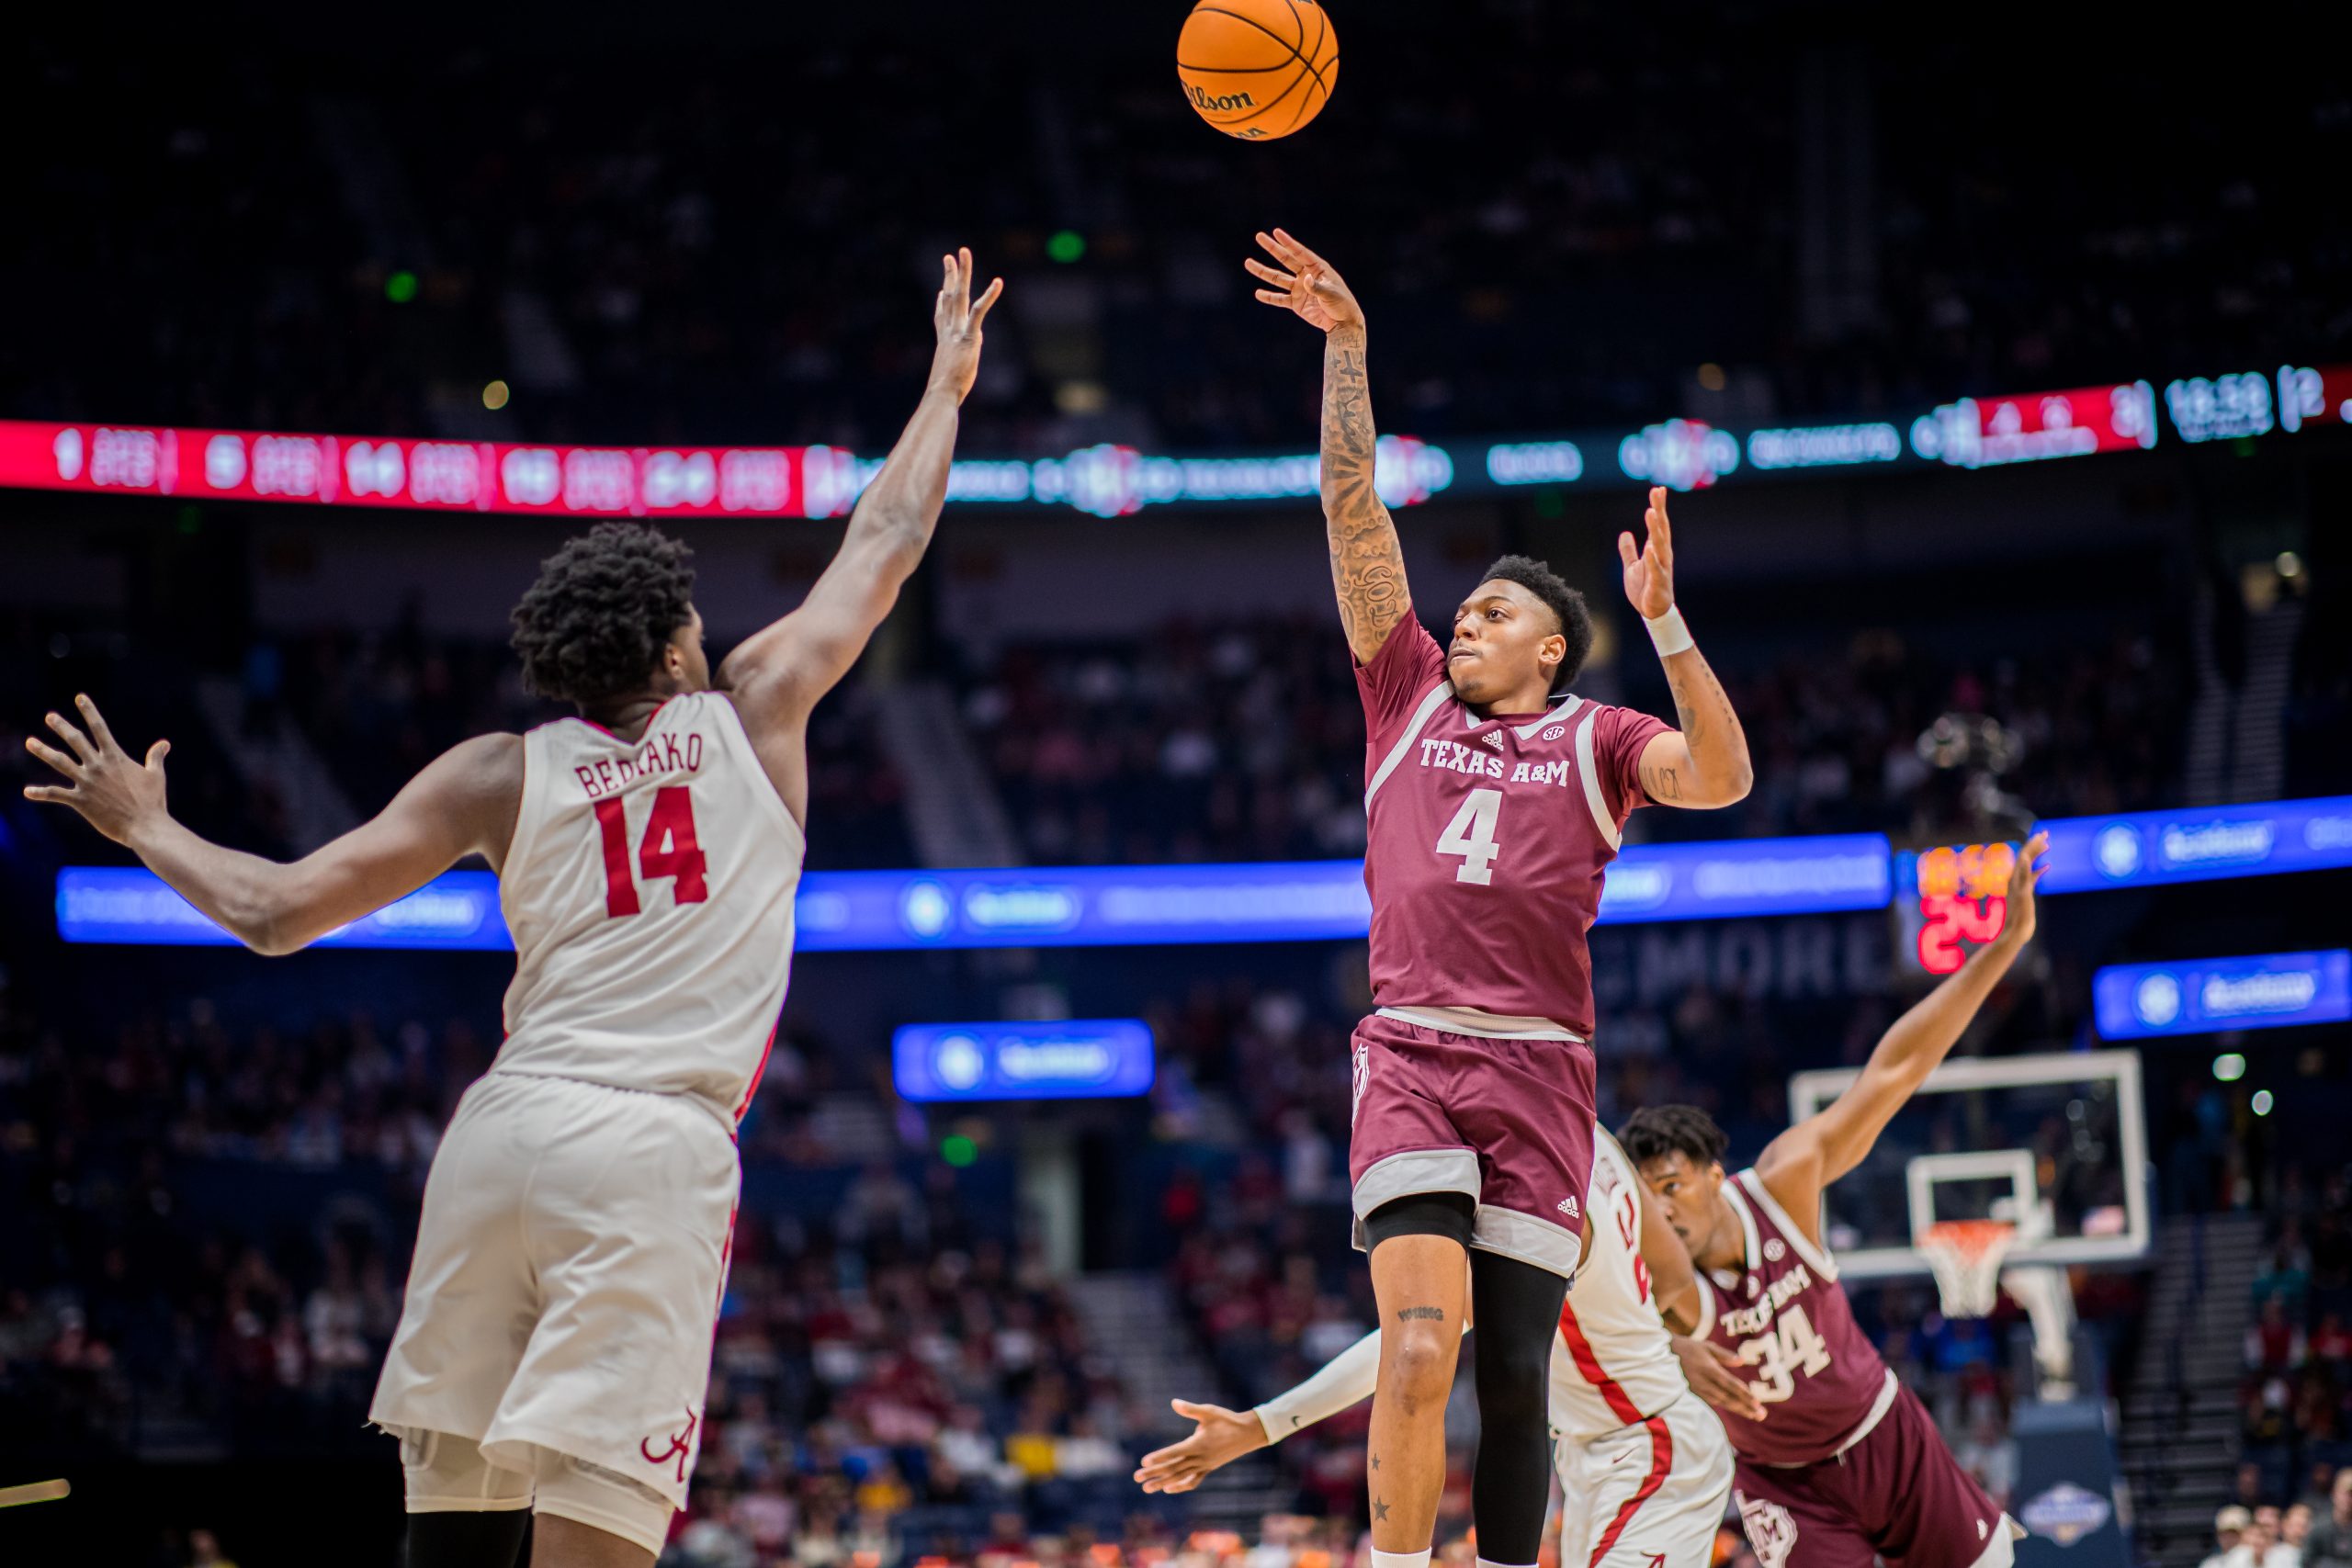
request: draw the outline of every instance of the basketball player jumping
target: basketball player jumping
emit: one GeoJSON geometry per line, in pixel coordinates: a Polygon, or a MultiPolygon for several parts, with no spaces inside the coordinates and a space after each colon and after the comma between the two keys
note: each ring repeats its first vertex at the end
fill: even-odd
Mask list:
{"type": "Polygon", "coordinates": [[[1625,1123],[1622,1142],[1701,1271],[1701,1334],[1737,1357],[1770,1418],[1728,1412],[1726,1426],[1737,1457],[1736,1496],[1748,1540],[1764,1568],[1868,1568],[1881,1558],[1892,1568],[2005,1568],[2014,1561],[2013,1525],[1952,1457],[1918,1397],[1900,1386],[1854,1318],[1819,1232],[1822,1191],[1867,1156],[1886,1124],[1949,1053],[2034,932],[2036,865],[2047,838],[2037,834],[2020,850],[2008,882],[2004,931],[1894,1023],[1877,1044],[1857,1081],[1828,1106],[1770,1141],[1751,1168],[1727,1179],[1721,1161],[1728,1140],[1703,1111],[1689,1105],[1643,1109],[1625,1123]]]}
{"type": "Polygon", "coordinates": [[[27,788],[28,797],[73,807],[236,937],[262,953],[287,953],[414,890],[463,857],[480,853],[497,870],[518,966],[503,1007],[507,1037],[490,1072],[468,1090],[431,1165],[403,1311],[370,1413],[401,1441],[411,1568],[513,1568],[532,1510],[535,1568],[643,1568],[659,1553],[694,1465],[740,1179],[733,1130],[754,1091],[786,987],[808,785],[805,738],[812,705],[847,672],[923,555],[943,506],[960,402],[973,383],[997,282],[974,303],[969,251],[946,258],[933,314],[938,345],[920,407],[854,513],[838,553],[798,609],[740,644],[711,678],[685,547],[640,525],[605,524],[558,550],[514,612],[514,644],[534,690],[579,707],[579,718],[464,741],[423,770],[379,816],[300,861],[284,865],[208,843],[169,815],[160,740],[141,762],[124,754],[89,698],[77,699],[82,726],[48,715],[62,747],[28,742],[67,783],[27,788]]]}
{"type": "Polygon", "coordinates": [[[1377,1010],[1354,1033],[1351,1172],[1358,1245],[1368,1249],[1383,1334],[1368,1450],[1374,1568],[1426,1568],[1444,1471],[1443,1411],[1453,1377],[1468,1278],[1481,1325],[1473,1353],[1482,1428],[1472,1499],[1483,1561],[1534,1563],[1547,1495],[1545,1389],[1552,1341],[1578,1252],[1593,1147],[1594,1068],[1588,931],[1626,817],[1644,802],[1713,807],[1742,798],[1752,776],[1741,726],[1674,606],[1672,544],[1663,490],[1651,491],[1645,547],[1620,536],[1624,589],[1659,647],[1683,728],[1564,693],[1589,652],[1593,630],[1581,596],[1540,562],[1510,555],[1495,563],[1453,613],[1450,645],[1442,649],[1413,616],[1397,532],[1374,488],[1376,440],[1367,393],[1365,315],[1342,280],[1322,259],[1281,231],[1257,238],[1280,265],[1249,260],[1261,301],[1292,310],[1325,333],[1320,479],[1335,586],[1368,720],[1366,884],[1372,898],[1371,979],[1377,1010]]]}
{"type": "MultiPolygon", "coordinates": [[[[1733,1483],[1733,1455],[1722,1423],[1693,1393],[1754,1416],[1763,1408],[1716,1347],[1669,1335],[1667,1318],[1687,1327],[1699,1321],[1700,1291],[1686,1250],[1644,1190],[1630,1159],[1605,1132],[1598,1134],[1587,1210],[1586,1255],[1571,1284],[1551,1349],[1549,1409],[1555,1462],[1564,1496],[1560,1561],[1567,1568],[1710,1568],[1733,1483]]],[[[1248,1413],[1178,1401],[1176,1411],[1197,1424],[1192,1436],[1147,1456],[1136,1477],[1147,1492],[1185,1493],[1220,1466],[1351,1406],[1374,1392],[1382,1331],[1377,1328],[1297,1386],[1248,1413]]]]}

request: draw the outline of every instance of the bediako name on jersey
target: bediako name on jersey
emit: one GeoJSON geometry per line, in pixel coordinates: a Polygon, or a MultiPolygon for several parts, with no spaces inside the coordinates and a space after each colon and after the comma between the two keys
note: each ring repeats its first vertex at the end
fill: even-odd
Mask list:
{"type": "Polygon", "coordinates": [[[1724,1311],[1722,1318],[1725,1333],[1734,1337],[1741,1337],[1761,1331],[1771,1325],[1775,1312],[1815,1282],[1805,1266],[1800,1262],[1793,1269],[1770,1282],[1762,1300],[1750,1306],[1724,1311]]]}
{"type": "Polygon", "coordinates": [[[1566,787],[1574,776],[1571,762],[1566,759],[1544,761],[1516,761],[1445,739],[1424,739],[1419,741],[1419,766],[1518,783],[1523,782],[1566,787]]]}
{"type": "Polygon", "coordinates": [[[660,774],[698,772],[705,744],[700,732],[689,732],[682,736],[674,734],[649,735],[634,753],[616,759],[600,759],[593,763],[575,765],[572,771],[590,799],[614,794],[639,778],[660,774]]]}

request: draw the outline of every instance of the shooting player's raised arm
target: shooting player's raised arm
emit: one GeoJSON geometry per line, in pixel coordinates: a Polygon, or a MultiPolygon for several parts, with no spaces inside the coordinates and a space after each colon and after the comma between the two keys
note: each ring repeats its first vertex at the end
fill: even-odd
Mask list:
{"type": "Polygon", "coordinates": [[[1377,438],[1369,402],[1365,319],[1360,304],[1330,265],[1281,229],[1256,237],[1280,265],[1250,259],[1245,265],[1266,287],[1255,291],[1261,301],[1290,310],[1326,333],[1320,444],[1320,486],[1334,583],[1345,636],[1358,664],[1369,665],[1411,608],[1400,544],[1392,520],[1374,486],[1377,438]]]}

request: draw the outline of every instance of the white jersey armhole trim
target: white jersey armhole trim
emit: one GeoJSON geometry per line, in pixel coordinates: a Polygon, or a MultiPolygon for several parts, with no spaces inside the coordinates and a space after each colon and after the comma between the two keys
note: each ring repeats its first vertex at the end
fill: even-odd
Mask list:
{"type": "Polygon", "coordinates": [[[1576,729],[1575,749],[1577,768],[1586,801],[1599,831],[1612,852],[1622,848],[1620,830],[1608,811],[1596,771],[1591,730],[1598,713],[1597,707],[1592,713],[1588,713],[1576,729]]]}
{"type": "Polygon", "coordinates": [[[1533,738],[1541,728],[1553,723],[1564,721],[1575,714],[1583,704],[1583,698],[1571,694],[1564,701],[1529,723],[1515,728],[1513,732],[1519,739],[1524,740],[1533,738]]]}
{"type": "Polygon", "coordinates": [[[548,774],[547,726],[538,726],[524,733],[523,776],[514,829],[498,870],[502,914],[513,934],[516,911],[505,901],[508,891],[522,880],[514,874],[518,868],[529,863],[537,850],[545,815],[544,804],[548,774]]]}
{"type": "Polygon", "coordinates": [[[1420,731],[1439,706],[1453,695],[1453,689],[1449,681],[1440,680],[1421,699],[1408,720],[1401,736],[1375,772],[1365,791],[1364,801],[1368,811],[1374,795],[1389,776],[1403,761],[1420,731]]]}
{"type": "Polygon", "coordinates": [[[1761,1247],[1758,1230],[1753,1213],[1742,1194],[1740,1178],[1735,1177],[1724,1184],[1723,1190],[1735,1208],[1743,1226],[1747,1271],[1753,1273],[1761,1268],[1761,1247]]]}
{"type": "Polygon", "coordinates": [[[793,815],[764,767],[740,713],[729,696],[714,689],[695,694],[696,697],[707,697],[717,706],[725,710],[727,723],[741,744],[741,761],[752,773],[758,784],[752,792],[774,807],[778,819],[790,833],[805,859],[807,838],[805,827],[793,815]]]}
{"type": "Polygon", "coordinates": [[[1818,1248],[1805,1237],[1803,1232],[1772,1196],[1752,1168],[1743,1172],[1741,1178],[1767,1215],[1772,1219],[1799,1256],[1825,1279],[1834,1282],[1838,1278],[1838,1270],[1833,1258],[1822,1248],[1818,1248]]]}
{"type": "Polygon", "coordinates": [[[1690,1337],[1699,1339],[1704,1339],[1710,1337],[1716,1319],[1715,1285],[1702,1271],[1694,1269],[1694,1278],[1698,1287],[1700,1299],[1699,1318],[1690,1337]]]}

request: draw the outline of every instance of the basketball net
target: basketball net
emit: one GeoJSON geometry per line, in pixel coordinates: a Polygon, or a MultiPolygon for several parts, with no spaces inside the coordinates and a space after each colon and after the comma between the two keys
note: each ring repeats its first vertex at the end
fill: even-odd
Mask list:
{"type": "Polygon", "coordinates": [[[1992,1313],[1999,1291],[2001,1266],[2016,1238],[2015,1224],[1990,1219],[1940,1221],[1928,1227],[1917,1244],[1928,1260],[1938,1287],[1942,1313],[1947,1318],[1983,1317],[1992,1313]]]}
{"type": "Polygon", "coordinates": [[[2003,1288],[2026,1313],[2033,1332],[2035,1361],[2042,1378],[2038,1396],[2047,1401],[2071,1398],[2075,1392],[2072,1375],[2073,1292],[2064,1269],[2044,1265],[2024,1265],[2004,1270],[2003,1264],[2017,1238],[2018,1226],[2009,1221],[1992,1219],[1942,1221],[1928,1227],[1917,1243],[1933,1270],[1943,1314],[1949,1318],[1989,1316],[2003,1288]]]}

